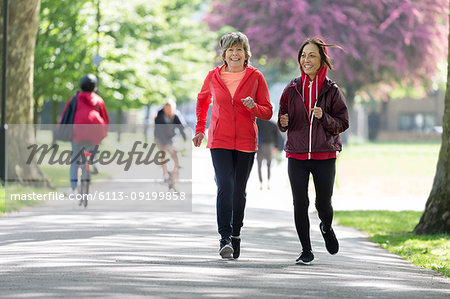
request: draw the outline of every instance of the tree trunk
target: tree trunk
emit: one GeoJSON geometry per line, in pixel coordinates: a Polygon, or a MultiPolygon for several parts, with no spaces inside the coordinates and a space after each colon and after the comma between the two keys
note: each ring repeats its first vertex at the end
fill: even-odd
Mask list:
{"type": "MultiPolygon", "coordinates": [[[[38,19],[40,7],[40,0],[10,0],[8,3],[9,12],[8,17],[8,42],[6,102],[6,122],[10,127],[7,132],[7,163],[6,167],[8,181],[18,181],[22,182],[33,181],[37,181],[38,185],[47,185],[47,182],[43,182],[43,174],[35,163],[25,164],[19,161],[26,161],[26,157],[29,155],[27,146],[34,143],[35,140],[33,126],[24,124],[33,124],[33,87],[34,53],[36,37],[38,30],[38,19]],[[14,124],[21,124],[19,127],[14,124]]],[[[0,20],[3,25],[3,11],[0,20]]],[[[3,8],[3,0],[0,0],[1,5],[3,8]]]]}
{"type": "MultiPolygon", "coordinates": [[[[450,233],[450,156],[450,50],[448,58],[449,63],[448,65],[447,86],[445,98],[445,103],[443,123],[443,130],[441,147],[435,176],[432,189],[426,204],[425,210],[418,224],[413,231],[417,234],[421,234],[450,233]]],[[[449,47],[450,45],[450,34],[449,36],[449,47]]]]}
{"type": "Polygon", "coordinates": [[[51,123],[56,124],[59,122],[58,115],[58,110],[60,102],[55,100],[56,99],[51,99],[52,107],[51,123]]]}

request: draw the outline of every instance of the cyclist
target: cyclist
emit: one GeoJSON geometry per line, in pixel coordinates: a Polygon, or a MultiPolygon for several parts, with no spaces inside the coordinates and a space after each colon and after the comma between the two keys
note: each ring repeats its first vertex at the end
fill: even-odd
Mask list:
{"type": "MultiPolygon", "coordinates": [[[[106,137],[109,123],[109,119],[106,107],[103,100],[99,95],[95,93],[98,83],[97,77],[91,74],[87,74],[81,78],[80,85],[81,91],[77,93],[75,114],[73,124],[73,131],[72,150],[70,170],[70,187],[69,194],[75,194],[78,181],[77,173],[78,167],[82,164],[80,160],[84,159],[83,151],[91,151],[106,137]]],[[[72,97],[65,106],[64,111],[67,109],[71,102],[76,97],[72,97]]],[[[89,173],[87,178],[89,181],[89,173]]]]}
{"type": "Polygon", "coordinates": [[[162,164],[163,176],[165,182],[170,182],[171,176],[178,173],[179,165],[179,161],[176,150],[173,145],[173,139],[176,135],[176,130],[178,130],[185,142],[186,138],[186,135],[184,131],[185,122],[180,112],[176,110],[176,102],[169,98],[158,112],[155,118],[155,124],[154,135],[157,146],[161,150],[169,153],[173,161],[174,165],[172,172],[169,172],[166,163],[162,164]]]}

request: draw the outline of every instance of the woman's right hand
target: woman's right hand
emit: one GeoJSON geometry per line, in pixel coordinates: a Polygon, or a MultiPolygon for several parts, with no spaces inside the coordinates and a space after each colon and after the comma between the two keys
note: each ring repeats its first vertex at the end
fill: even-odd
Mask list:
{"type": "Polygon", "coordinates": [[[286,114],[280,116],[280,123],[282,127],[288,127],[289,119],[287,112],[286,114]]]}
{"type": "Polygon", "coordinates": [[[205,133],[198,133],[192,140],[194,144],[195,147],[199,147],[200,146],[205,135],[203,134],[205,133]]]}

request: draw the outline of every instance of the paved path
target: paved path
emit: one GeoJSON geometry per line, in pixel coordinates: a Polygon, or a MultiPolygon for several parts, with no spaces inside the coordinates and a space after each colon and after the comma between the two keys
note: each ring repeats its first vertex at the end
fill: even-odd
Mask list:
{"type": "MultiPolygon", "coordinates": [[[[318,229],[317,214],[311,213],[313,247],[317,263],[312,266],[298,266],[294,264],[300,249],[293,224],[289,192],[285,187],[281,175],[274,179],[271,191],[259,191],[252,177],[249,187],[248,205],[242,237],[241,259],[229,261],[221,260],[217,254],[218,238],[216,231],[214,196],[211,165],[208,156],[201,152],[194,152],[194,165],[203,165],[194,169],[193,201],[192,212],[139,212],[139,206],[135,207],[136,212],[96,211],[96,202],[84,210],[69,204],[52,203],[56,211],[42,207],[0,218],[0,298],[7,298],[76,298],[108,297],[113,298],[169,297],[178,298],[248,297],[254,298],[450,298],[450,281],[433,271],[419,268],[369,242],[365,235],[351,228],[334,227],[341,245],[340,253],[332,257],[326,251],[318,229]]],[[[104,183],[93,186],[99,190],[110,190],[112,183],[104,183]]]]}

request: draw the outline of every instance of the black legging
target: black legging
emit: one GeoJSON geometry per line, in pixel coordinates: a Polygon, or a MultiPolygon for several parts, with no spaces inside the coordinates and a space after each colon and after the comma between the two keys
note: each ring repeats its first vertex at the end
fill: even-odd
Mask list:
{"type": "Polygon", "coordinates": [[[218,231],[223,239],[231,236],[239,236],[243,224],[244,212],[246,201],[246,186],[252,168],[255,152],[248,153],[235,150],[221,149],[211,149],[212,160],[215,171],[217,187],[217,213],[218,231]]]}
{"type": "Polygon", "coordinates": [[[335,158],[324,160],[299,160],[292,158],[288,158],[288,172],[293,196],[294,210],[294,216],[297,233],[301,243],[303,250],[312,250],[310,238],[310,224],[308,214],[309,201],[308,192],[308,186],[310,174],[312,174],[314,182],[316,194],[316,200],[315,205],[318,212],[318,215],[326,230],[331,227],[333,216],[333,209],[331,204],[331,200],[335,176],[335,158]]]}

